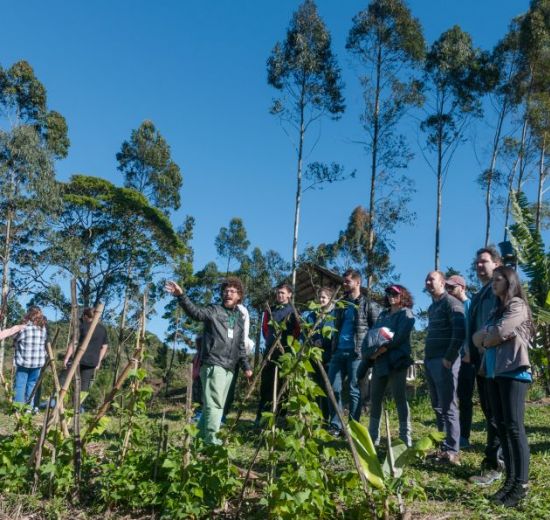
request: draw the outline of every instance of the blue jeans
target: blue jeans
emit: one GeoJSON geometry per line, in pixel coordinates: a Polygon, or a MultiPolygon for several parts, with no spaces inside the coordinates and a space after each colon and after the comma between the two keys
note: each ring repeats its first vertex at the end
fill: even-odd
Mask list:
{"type": "MultiPolygon", "coordinates": [[[[342,400],[343,380],[347,374],[349,389],[349,417],[359,422],[361,412],[360,397],[360,390],[357,378],[357,369],[362,359],[353,351],[336,350],[333,354],[329,366],[329,371],[328,375],[338,406],[342,411],[342,400]]],[[[330,402],[330,425],[341,430],[342,426],[338,415],[330,402]]]]}
{"type": "MultiPolygon", "coordinates": [[[[41,367],[33,368],[29,368],[17,366],[16,370],[14,388],[15,395],[14,398],[14,402],[21,403],[26,403],[28,400],[35,386],[40,374],[41,367]]],[[[37,406],[35,393],[34,406],[37,406]]]]}
{"type": "Polygon", "coordinates": [[[443,450],[458,453],[459,449],[460,427],[457,395],[458,377],[461,360],[457,358],[450,369],[443,367],[443,357],[439,357],[424,360],[426,376],[430,393],[432,407],[436,415],[436,420],[438,431],[446,433],[446,438],[442,446],[443,450]]]}

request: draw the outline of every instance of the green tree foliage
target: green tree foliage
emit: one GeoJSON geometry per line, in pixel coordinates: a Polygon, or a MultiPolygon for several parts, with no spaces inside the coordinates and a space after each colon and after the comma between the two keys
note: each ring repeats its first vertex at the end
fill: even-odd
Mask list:
{"type": "Polygon", "coordinates": [[[421,130],[426,133],[427,150],[436,156],[433,163],[428,163],[436,175],[437,183],[437,190],[434,267],[439,270],[440,262],[440,233],[443,184],[449,169],[452,158],[459,144],[463,142],[466,128],[472,117],[480,117],[482,113],[480,96],[486,89],[485,65],[488,58],[473,46],[470,35],[456,25],[442,34],[431,46],[426,56],[425,65],[426,103],[428,114],[421,124],[421,130]]]}
{"type": "Polygon", "coordinates": [[[151,121],[147,120],[142,123],[138,129],[132,131],[130,141],[124,141],[119,152],[116,156],[119,171],[124,175],[126,187],[133,188],[137,191],[142,193],[151,201],[153,205],[164,210],[179,208],[181,203],[180,196],[180,191],[182,184],[182,176],[179,166],[172,160],[170,147],[166,141],[151,121]]]}
{"type": "Polygon", "coordinates": [[[231,219],[228,227],[221,227],[218,235],[215,240],[215,245],[219,257],[227,259],[226,274],[229,274],[231,260],[242,260],[250,244],[247,238],[247,234],[242,219],[236,217],[231,219]]]}
{"type": "MultiPolygon", "coordinates": [[[[67,155],[69,144],[65,119],[57,112],[48,109],[46,89],[36,77],[32,68],[26,61],[19,61],[7,69],[0,68],[0,154],[0,198],[2,243],[0,252],[2,261],[2,281],[1,308],[6,309],[10,288],[10,269],[17,265],[33,247],[39,247],[37,243],[42,235],[45,217],[55,209],[57,200],[54,176],[54,161],[67,155]]],[[[3,368],[4,350],[3,341],[0,350],[0,372],[3,368]]]]}
{"type": "Polygon", "coordinates": [[[298,253],[298,242],[302,189],[302,173],[305,135],[310,125],[327,113],[334,119],[338,118],[345,108],[342,93],[343,85],[340,76],[340,70],[331,49],[331,40],[329,32],[319,15],[314,0],[305,0],[294,14],[290,23],[285,40],[276,44],[267,62],[268,83],[281,92],[281,97],[274,100],[271,112],[279,116],[284,124],[288,124],[297,135],[296,149],[297,153],[297,187],[296,191],[292,257],[292,282],[294,286],[298,253]]]}
{"type": "MultiPolygon", "coordinates": [[[[371,251],[369,249],[370,215],[366,208],[359,206],[352,211],[345,230],[341,231],[335,242],[322,244],[316,248],[309,250],[307,260],[341,271],[351,267],[371,277],[371,286],[374,291],[380,289],[380,285],[386,283],[393,272],[390,256],[393,243],[389,238],[389,233],[381,228],[381,234],[375,229],[371,251]],[[370,260],[369,266],[365,267],[369,256],[370,260]]],[[[397,219],[396,222],[379,221],[381,225],[395,226],[397,219]]],[[[393,218],[398,218],[404,215],[394,214],[393,218]]]]}
{"type": "MultiPolygon", "coordinates": [[[[365,106],[361,119],[367,138],[361,142],[370,157],[370,187],[367,228],[367,285],[370,286],[373,275],[375,247],[374,233],[380,234],[382,222],[395,224],[399,221],[409,221],[415,217],[406,208],[413,190],[411,179],[397,173],[406,167],[412,158],[412,154],[404,136],[398,132],[398,125],[408,109],[422,104],[421,83],[414,75],[421,65],[424,55],[425,44],[420,24],[402,0],[372,0],[367,7],[355,16],[348,37],[346,47],[359,61],[363,68],[360,78],[365,106]],[[394,218],[397,213],[403,214],[398,218],[394,218]]],[[[393,233],[394,227],[385,225],[387,232],[393,233]]]]}
{"type": "Polygon", "coordinates": [[[140,244],[132,243],[133,231],[119,224],[131,214],[154,246],[160,261],[165,263],[166,255],[175,256],[185,251],[186,245],[182,243],[165,214],[149,204],[143,195],[131,188],[120,188],[103,179],[78,175],[71,178],[70,182],[61,185],[63,196],[63,208],[59,217],[52,225],[51,245],[37,256],[36,263],[45,262],[76,278],[81,302],[86,307],[101,302],[113,304],[119,295],[121,288],[125,286],[128,260],[129,255],[133,255],[136,260],[135,268],[147,275],[151,251],[147,244],[140,250],[140,244]]]}

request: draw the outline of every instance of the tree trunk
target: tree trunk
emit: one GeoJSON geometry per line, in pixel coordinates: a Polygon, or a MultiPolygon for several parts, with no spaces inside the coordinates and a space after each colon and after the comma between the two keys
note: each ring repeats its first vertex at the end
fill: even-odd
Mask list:
{"type": "Polygon", "coordinates": [[[298,237],[300,217],[302,186],[302,172],[303,150],[305,127],[304,115],[305,105],[304,96],[305,86],[303,83],[302,88],[302,93],[300,103],[300,124],[298,149],[297,172],[297,182],[295,204],[295,212],[293,238],[292,255],[292,287],[295,291],[296,280],[298,241],[298,237]]]}
{"type": "MultiPolygon", "coordinates": [[[[13,220],[13,211],[11,207],[8,207],[6,218],[6,227],[4,244],[3,248],[1,301],[0,305],[1,319],[1,327],[6,329],[7,323],[7,316],[9,288],[9,266],[11,254],[11,240],[12,238],[11,231],[13,220]]],[[[4,370],[5,348],[5,339],[0,340],[0,374],[3,374],[4,370]]]]}
{"type": "Polygon", "coordinates": [[[373,131],[371,161],[371,176],[370,189],[368,230],[367,239],[367,278],[366,282],[367,290],[370,291],[372,283],[373,273],[373,268],[372,264],[374,244],[374,228],[376,215],[375,204],[375,196],[377,173],[377,158],[380,123],[379,119],[380,103],[382,51],[382,47],[379,38],[378,45],[376,72],[376,79],[375,100],[373,116],[373,131]]]}
{"type": "Polygon", "coordinates": [[[538,233],[540,233],[541,223],[542,197],[543,197],[544,185],[546,175],[545,174],[545,154],[546,134],[544,133],[542,137],[542,140],[540,152],[539,173],[538,185],[537,198],[536,210],[535,223],[535,228],[538,233]]]}
{"type": "Polygon", "coordinates": [[[442,172],[443,164],[442,141],[443,139],[441,123],[438,132],[438,148],[437,171],[437,202],[436,215],[435,238],[435,248],[434,269],[439,271],[440,265],[440,234],[441,218],[442,196],[442,180],[443,170],[442,172]]]}
{"type": "Polygon", "coordinates": [[[486,221],[485,244],[485,248],[489,244],[490,238],[491,214],[491,192],[493,179],[498,155],[501,132],[508,105],[507,101],[505,98],[499,116],[495,135],[493,143],[493,147],[491,161],[487,176],[486,185],[485,203],[486,209],[486,221]]]}

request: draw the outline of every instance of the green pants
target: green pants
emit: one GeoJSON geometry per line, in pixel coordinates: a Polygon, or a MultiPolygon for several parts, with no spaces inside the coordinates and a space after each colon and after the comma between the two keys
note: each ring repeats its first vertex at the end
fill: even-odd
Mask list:
{"type": "Polygon", "coordinates": [[[228,392],[233,378],[233,372],[218,366],[208,365],[203,365],[200,370],[200,374],[203,393],[203,409],[201,418],[199,422],[199,436],[208,444],[222,444],[216,435],[220,428],[223,411],[228,392]]]}

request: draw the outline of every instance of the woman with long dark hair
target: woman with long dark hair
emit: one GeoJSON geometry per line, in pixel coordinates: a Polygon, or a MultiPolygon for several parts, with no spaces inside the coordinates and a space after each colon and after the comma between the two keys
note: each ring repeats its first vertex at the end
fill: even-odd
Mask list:
{"type": "Polygon", "coordinates": [[[407,369],[412,363],[410,337],[415,321],[412,311],[413,301],[411,293],[402,285],[395,284],[388,287],[385,291],[385,310],[379,316],[374,328],[386,327],[394,334],[390,342],[372,352],[366,351],[365,355],[373,364],[371,383],[371,404],[369,430],[373,442],[377,445],[379,441],[379,432],[382,409],[382,404],[386,388],[389,383],[396,404],[399,421],[399,437],[408,446],[412,445],[410,413],[406,395],[406,381],[407,369]]]}
{"type": "Polygon", "coordinates": [[[492,289],[497,298],[497,304],[485,326],[474,334],[473,339],[475,345],[484,353],[482,367],[485,372],[491,406],[497,425],[505,463],[506,477],[504,485],[492,496],[491,500],[506,507],[514,507],[526,496],[530,456],[524,424],[525,401],[529,384],[532,380],[528,350],[534,336],[534,330],[530,308],[516,272],[511,267],[499,266],[494,271],[492,281],[492,289]]]}
{"type": "MultiPolygon", "coordinates": [[[[40,309],[33,305],[29,309],[23,320],[25,328],[18,333],[14,340],[15,349],[14,362],[16,368],[14,386],[14,402],[27,404],[39,377],[40,371],[46,360],[47,324],[47,320],[40,309]]],[[[35,400],[34,409],[38,410],[38,398],[35,394],[35,400]]]]}

